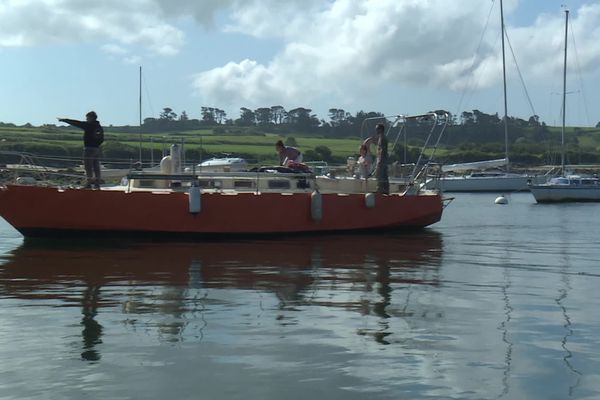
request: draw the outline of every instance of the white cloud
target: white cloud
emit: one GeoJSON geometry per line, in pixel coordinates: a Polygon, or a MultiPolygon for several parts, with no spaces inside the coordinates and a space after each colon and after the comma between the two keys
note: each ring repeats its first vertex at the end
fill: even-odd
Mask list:
{"type": "Polygon", "coordinates": [[[119,59],[127,64],[140,64],[142,60],[142,57],[131,53],[128,49],[118,45],[114,44],[106,44],[101,46],[101,50],[109,56],[109,57],[119,59]]]}
{"type": "MultiPolygon", "coordinates": [[[[531,73],[534,77],[543,77],[550,74],[555,75],[562,73],[564,44],[564,27],[565,22],[564,15],[543,15],[538,18],[533,26],[515,29],[512,33],[514,47],[518,47],[522,63],[528,66],[531,73]]],[[[600,4],[583,5],[578,11],[571,13],[568,45],[569,59],[569,69],[573,70],[578,59],[583,72],[590,71],[597,68],[600,63],[600,18],[600,4]]]]}
{"type": "MultiPolygon", "coordinates": [[[[372,95],[386,85],[395,85],[398,89],[428,87],[461,91],[466,87],[483,88],[496,84],[501,78],[500,27],[497,3],[479,53],[474,54],[490,10],[491,3],[478,0],[464,0],[458,5],[447,0],[337,0],[324,3],[316,1],[295,1],[254,0],[237,3],[232,15],[232,23],[224,29],[260,37],[284,39],[284,47],[270,62],[262,64],[248,59],[196,74],[193,85],[205,101],[226,105],[263,105],[268,103],[307,104],[324,97],[348,98],[352,96],[372,95]]],[[[522,73],[532,79],[546,79],[560,68],[564,23],[561,13],[542,15],[530,27],[507,27],[522,73]]],[[[582,7],[573,14],[572,27],[578,41],[579,61],[583,71],[597,68],[600,55],[600,3],[582,7]]],[[[518,1],[505,1],[505,16],[518,9],[518,1]]],[[[507,46],[507,62],[511,63],[509,51],[507,46]]]]}
{"type": "Polygon", "coordinates": [[[184,35],[182,31],[166,21],[159,5],[153,0],[133,0],[129,1],[105,0],[93,2],[74,0],[6,0],[0,7],[0,47],[15,47],[45,45],[59,43],[73,43],[103,41],[107,40],[124,45],[135,45],[142,46],[159,55],[172,55],[178,53],[184,42],[184,35]]]}
{"type": "Polygon", "coordinates": [[[277,78],[272,71],[252,60],[244,60],[239,63],[235,63],[231,62],[222,67],[198,74],[195,78],[195,84],[198,90],[208,93],[219,104],[224,104],[231,103],[229,97],[232,93],[236,93],[240,98],[246,99],[254,96],[257,103],[263,104],[266,102],[276,102],[284,97],[276,83],[277,78]],[[255,90],[260,87],[260,91],[255,90]]]}
{"type": "Polygon", "coordinates": [[[299,11],[295,1],[274,4],[269,3],[239,9],[233,14],[238,26],[227,28],[261,37],[268,35],[283,37],[287,41],[284,50],[269,63],[264,65],[246,60],[236,65],[231,63],[196,76],[195,86],[203,97],[220,102],[236,99],[249,104],[256,104],[267,95],[285,102],[306,102],[324,95],[348,96],[352,92],[356,97],[367,91],[376,91],[387,82],[395,82],[409,87],[439,83],[438,70],[444,64],[455,63],[454,72],[465,73],[466,67],[456,71],[456,65],[464,65],[464,59],[471,59],[474,46],[464,45],[472,42],[473,30],[480,30],[487,11],[478,0],[470,0],[469,4],[448,9],[446,0],[416,1],[376,0],[367,1],[337,0],[324,6],[309,2],[306,14],[299,11]],[[273,14],[281,14],[284,18],[274,18],[273,14]]]}
{"type": "MultiPolygon", "coordinates": [[[[280,48],[270,61],[260,62],[247,54],[223,65],[194,75],[193,85],[204,101],[217,105],[251,106],[277,103],[289,106],[312,103],[324,98],[335,98],[334,103],[350,103],[355,99],[375,96],[384,87],[391,87],[400,92],[414,88],[463,90],[467,87],[484,88],[499,83],[500,71],[498,0],[479,54],[474,54],[492,2],[477,0],[410,0],[116,0],[0,0],[0,47],[34,46],[61,43],[98,43],[103,51],[128,63],[140,63],[139,54],[173,56],[181,52],[186,40],[181,21],[193,18],[198,24],[225,32],[273,40],[280,48]]],[[[510,38],[526,80],[550,80],[563,67],[561,58],[564,22],[561,13],[540,15],[530,26],[507,26],[510,38]]],[[[572,12],[572,27],[577,43],[579,65],[584,73],[598,70],[600,57],[600,4],[590,3],[572,12]]],[[[505,14],[519,12],[519,0],[504,0],[505,14]]]]}
{"type": "Polygon", "coordinates": [[[309,33],[306,29],[317,22],[314,18],[329,7],[331,1],[315,0],[236,0],[231,8],[231,16],[233,23],[226,26],[225,30],[231,32],[238,32],[262,38],[269,37],[276,37],[291,38],[309,33]]]}
{"type": "Polygon", "coordinates": [[[130,55],[123,58],[123,62],[127,63],[125,64],[129,64],[136,65],[141,64],[142,60],[142,57],[135,55],[130,55]]]}
{"type": "MultiPolygon", "coordinates": [[[[199,23],[207,27],[214,27],[214,19],[216,14],[221,10],[227,9],[231,6],[235,5],[238,0],[202,0],[198,1],[192,0],[154,0],[161,13],[167,18],[177,18],[183,16],[191,16],[199,23]]],[[[239,0],[241,4],[245,4],[245,0],[239,0]]]]}
{"type": "Polygon", "coordinates": [[[125,55],[129,52],[126,49],[118,45],[114,44],[106,44],[100,47],[106,53],[110,55],[114,55],[121,56],[125,55]]]}

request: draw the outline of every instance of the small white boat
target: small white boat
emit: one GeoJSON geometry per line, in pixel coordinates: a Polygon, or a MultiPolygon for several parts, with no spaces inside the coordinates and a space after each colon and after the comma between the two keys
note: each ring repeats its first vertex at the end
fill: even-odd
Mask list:
{"type": "Polygon", "coordinates": [[[567,202],[600,202],[600,179],[596,177],[584,177],[576,175],[569,175],[571,176],[553,178],[547,183],[530,186],[531,192],[538,203],[567,202]]]}
{"type": "Polygon", "coordinates": [[[445,175],[433,180],[428,185],[446,192],[506,192],[525,191],[529,190],[528,183],[538,180],[536,177],[516,173],[512,173],[499,170],[485,170],[492,168],[497,168],[508,165],[508,158],[490,160],[475,162],[446,165],[442,166],[442,172],[447,173],[458,173],[472,171],[463,175],[445,175]]]}
{"type": "Polygon", "coordinates": [[[197,165],[197,168],[202,172],[236,172],[247,171],[248,167],[247,161],[242,158],[232,157],[228,157],[224,158],[213,158],[205,161],[197,165]]]}
{"type": "Polygon", "coordinates": [[[535,178],[526,175],[506,172],[491,172],[484,171],[480,172],[474,172],[468,175],[448,176],[444,176],[432,181],[435,187],[445,192],[499,192],[497,191],[507,192],[524,191],[529,190],[528,182],[535,178]]]}

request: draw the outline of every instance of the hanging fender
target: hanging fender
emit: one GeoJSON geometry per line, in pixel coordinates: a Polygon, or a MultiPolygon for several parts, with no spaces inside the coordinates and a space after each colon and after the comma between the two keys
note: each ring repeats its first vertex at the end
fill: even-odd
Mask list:
{"type": "Polygon", "coordinates": [[[200,213],[201,209],[201,194],[200,187],[193,185],[192,185],[189,190],[188,195],[189,193],[189,212],[192,214],[196,214],[200,213]]]}
{"type": "Polygon", "coordinates": [[[376,198],[375,193],[366,193],[365,196],[365,205],[366,207],[371,209],[375,207],[376,201],[375,203],[376,198]]]}
{"type": "Polygon", "coordinates": [[[316,222],[320,222],[321,221],[323,216],[322,199],[322,195],[317,191],[313,191],[311,194],[311,215],[312,219],[316,222]]]}

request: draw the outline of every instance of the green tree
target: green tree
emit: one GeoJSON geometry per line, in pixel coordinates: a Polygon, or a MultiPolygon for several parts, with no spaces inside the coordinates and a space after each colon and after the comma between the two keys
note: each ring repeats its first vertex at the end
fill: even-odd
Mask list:
{"type": "Polygon", "coordinates": [[[173,121],[177,119],[177,115],[171,108],[167,107],[165,107],[159,116],[159,119],[169,121],[173,121]]]}
{"type": "Polygon", "coordinates": [[[534,115],[530,117],[528,121],[528,125],[532,127],[536,127],[540,126],[539,116],[538,115],[534,115]]]}
{"type": "Polygon", "coordinates": [[[274,124],[279,125],[285,123],[287,118],[287,113],[284,107],[279,105],[277,106],[273,106],[270,108],[272,121],[274,124]]]}
{"type": "Polygon", "coordinates": [[[319,126],[320,122],[316,115],[311,114],[312,110],[301,107],[293,109],[288,112],[288,119],[290,124],[300,130],[306,132],[315,130],[319,126]]]}
{"type": "Polygon", "coordinates": [[[226,120],[226,112],[223,110],[218,108],[214,108],[214,118],[215,122],[219,124],[223,124],[226,120]]]}
{"type": "Polygon", "coordinates": [[[347,121],[350,116],[351,115],[344,110],[342,109],[338,109],[332,108],[328,110],[328,114],[331,124],[332,127],[338,127],[343,125],[348,122],[347,121]]]}
{"type": "Polygon", "coordinates": [[[204,123],[208,125],[212,125],[216,124],[215,113],[215,108],[213,107],[207,107],[203,106],[202,108],[201,106],[201,114],[203,123],[204,123]]]}
{"type": "Polygon", "coordinates": [[[254,111],[256,118],[257,123],[260,125],[268,125],[271,123],[272,119],[272,113],[271,108],[264,107],[260,107],[262,108],[259,108],[254,111]]]}
{"type": "Polygon", "coordinates": [[[461,115],[461,124],[464,125],[468,125],[473,124],[475,123],[475,119],[473,113],[471,112],[464,111],[461,115]]]}
{"type": "Polygon", "coordinates": [[[255,112],[247,108],[243,107],[241,108],[240,109],[240,118],[235,121],[236,124],[240,126],[252,126],[256,124],[256,117],[255,112]]]}

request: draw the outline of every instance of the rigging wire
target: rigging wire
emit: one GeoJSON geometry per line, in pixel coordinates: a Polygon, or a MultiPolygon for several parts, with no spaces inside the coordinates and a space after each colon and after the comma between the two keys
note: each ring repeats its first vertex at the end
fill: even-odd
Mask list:
{"type": "Polygon", "coordinates": [[[150,111],[150,115],[152,116],[156,115],[154,111],[154,110],[150,96],[147,83],[145,77],[145,73],[143,76],[142,74],[143,87],[146,97],[150,111]]]}
{"type": "Polygon", "coordinates": [[[580,87],[581,94],[583,98],[584,108],[586,116],[586,121],[588,126],[592,125],[590,121],[589,112],[587,105],[587,102],[584,90],[584,88],[579,60],[576,43],[575,40],[575,36],[573,31],[572,24],[569,28],[571,34],[570,36],[573,46],[575,57],[577,71],[577,75],[580,87]]]}
{"type": "MultiPolygon", "coordinates": [[[[492,0],[492,4],[488,13],[487,19],[480,37],[480,39],[474,55],[473,60],[471,64],[468,69],[472,69],[479,54],[483,43],[483,40],[487,31],[491,17],[495,2],[495,0],[492,0]]],[[[467,91],[471,90],[471,79],[469,79],[462,93],[459,101],[457,106],[455,115],[459,115],[458,114],[463,105],[463,103],[467,94],[467,91]]],[[[471,74],[470,78],[473,76],[471,74]]]]}
{"type": "Polygon", "coordinates": [[[515,65],[519,77],[526,97],[528,101],[530,107],[533,114],[531,115],[537,115],[530,97],[521,72],[513,49],[510,40],[508,36],[508,33],[505,29],[505,34],[515,65]]]}

